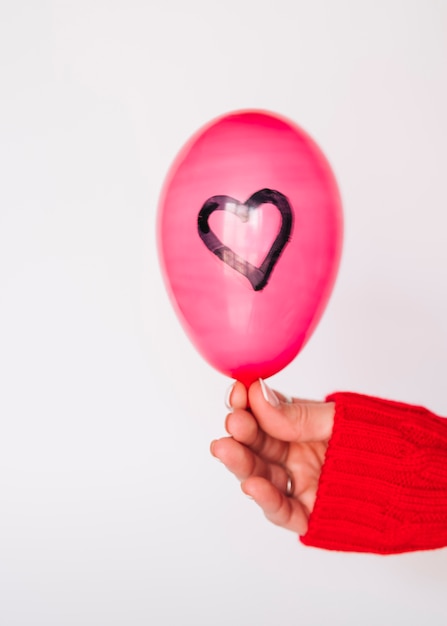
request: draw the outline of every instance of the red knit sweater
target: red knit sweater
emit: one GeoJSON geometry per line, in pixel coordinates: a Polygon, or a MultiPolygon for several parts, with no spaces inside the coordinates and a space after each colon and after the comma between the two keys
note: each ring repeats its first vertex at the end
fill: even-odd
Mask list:
{"type": "Polygon", "coordinates": [[[437,548],[447,546],[447,419],[440,418],[423,408],[350,393],[337,393],[328,397],[327,401],[334,401],[336,407],[333,434],[330,440],[320,480],[315,507],[310,517],[308,533],[300,539],[306,545],[335,550],[380,553],[385,554],[437,548]]]}

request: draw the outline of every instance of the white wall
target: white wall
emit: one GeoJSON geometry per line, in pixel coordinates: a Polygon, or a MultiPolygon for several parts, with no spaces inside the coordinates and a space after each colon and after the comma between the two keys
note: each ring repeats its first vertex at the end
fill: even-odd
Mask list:
{"type": "Polygon", "coordinates": [[[318,397],[336,389],[355,390],[423,404],[446,416],[445,375],[447,368],[446,208],[447,4],[442,0],[255,0],[228,0],[221,2],[166,0],[1,1],[0,12],[0,624],[4,625],[125,625],[269,625],[446,624],[447,551],[384,558],[330,553],[301,547],[294,536],[268,524],[252,502],[243,497],[235,480],[207,453],[210,440],[223,434],[225,378],[204,363],[186,339],[172,311],[159,274],[154,229],[157,199],[164,175],[178,148],[200,125],[225,111],[248,107],[273,109],[295,120],[317,140],[334,167],[343,196],[346,220],[345,249],[338,284],[321,325],[301,355],[272,382],[287,393],[318,397]]]}

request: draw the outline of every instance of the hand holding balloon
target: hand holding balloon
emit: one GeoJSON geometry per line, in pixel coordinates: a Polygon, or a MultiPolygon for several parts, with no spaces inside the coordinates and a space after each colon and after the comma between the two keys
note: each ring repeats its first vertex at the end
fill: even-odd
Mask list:
{"type": "Polygon", "coordinates": [[[202,129],[183,148],[169,172],[161,197],[159,213],[159,251],[168,291],[185,329],[200,353],[218,370],[249,385],[257,378],[267,378],[286,366],[305,344],[321,316],[334,283],[341,250],[342,228],[341,206],[336,184],[327,161],[313,141],[301,130],[290,122],[269,113],[249,111],[226,115],[202,129]]]}
{"type": "Polygon", "coordinates": [[[308,520],[316,501],[318,487],[328,445],[333,430],[335,406],[333,402],[312,402],[286,398],[268,387],[262,378],[247,389],[239,382],[235,382],[228,399],[231,411],[227,416],[225,424],[229,436],[213,441],[211,445],[211,453],[223,463],[241,482],[242,490],[256,501],[271,522],[302,535],[308,531],[308,520]]]}

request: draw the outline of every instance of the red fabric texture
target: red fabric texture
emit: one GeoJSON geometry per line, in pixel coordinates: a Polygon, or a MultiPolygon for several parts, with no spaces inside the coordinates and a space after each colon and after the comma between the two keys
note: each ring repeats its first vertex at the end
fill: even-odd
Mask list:
{"type": "Polygon", "coordinates": [[[439,417],[423,408],[351,393],[336,393],[326,399],[335,402],[334,427],[322,471],[314,509],[310,517],[308,533],[299,539],[306,545],[333,550],[387,554],[447,547],[447,419],[439,417]]]}

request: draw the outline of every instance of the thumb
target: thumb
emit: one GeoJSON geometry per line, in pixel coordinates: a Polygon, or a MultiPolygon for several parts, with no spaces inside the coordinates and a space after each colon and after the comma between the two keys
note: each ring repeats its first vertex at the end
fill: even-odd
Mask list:
{"type": "Polygon", "coordinates": [[[249,389],[249,404],[252,412],[263,430],[270,435],[283,441],[293,442],[326,441],[330,439],[333,427],[335,408],[334,402],[316,402],[294,399],[288,400],[280,394],[270,389],[264,380],[260,379],[251,385],[249,389]]]}

